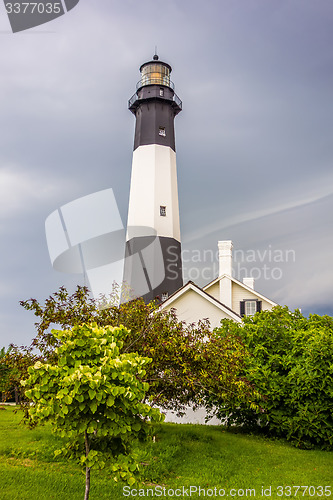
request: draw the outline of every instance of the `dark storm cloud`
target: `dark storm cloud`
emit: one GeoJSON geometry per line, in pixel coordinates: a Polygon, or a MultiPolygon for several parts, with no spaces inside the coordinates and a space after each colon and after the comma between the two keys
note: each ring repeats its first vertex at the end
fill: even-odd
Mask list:
{"type": "Polygon", "coordinates": [[[102,0],[98,2],[81,2],[71,12],[47,25],[21,34],[10,34],[6,15],[0,16],[2,51],[0,56],[2,72],[0,99],[0,152],[1,310],[0,314],[2,342],[28,342],[33,333],[33,317],[18,307],[18,300],[32,296],[43,299],[63,284],[73,288],[82,278],[60,274],[51,269],[45,241],[44,222],[47,216],[58,207],[81,196],[110,187],[114,189],[122,217],[126,221],[134,124],[134,118],[127,110],[127,100],[134,93],[140,64],[151,57],[156,45],[161,58],[171,63],[177,91],[185,108],[176,120],[177,154],[183,247],[188,250],[216,248],[217,239],[233,238],[235,248],[261,250],[267,248],[296,249],[297,260],[284,267],[282,280],[257,279],[257,289],[282,303],[323,312],[332,294],[333,270],[331,259],[333,161],[332,130],[333,37],[332,28],[333,9],[331,1],[312,2],[308,0],[229,2],[224,0],[194,1],[168,1],[165,9],[156,8],[156,1],[148,0],[143,2],[102,0]],[[308,285],[304,286],[305,273],[308,285]]]}

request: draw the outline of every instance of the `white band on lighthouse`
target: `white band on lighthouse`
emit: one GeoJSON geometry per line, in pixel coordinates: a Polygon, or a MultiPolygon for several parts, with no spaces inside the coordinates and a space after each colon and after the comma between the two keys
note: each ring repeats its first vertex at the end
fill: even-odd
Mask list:
{"type": "Polygon", "coordinates": [[[151,227],[155,229],[157,234],[160,236],[173,238],[180,242],[180,234],[179,211],[177,182],[176,153],[169,147],[154,144],[139,147],[133,152],[133,156],[130,197],[129,201],[128,224],[129,227],[140,226],[151,227]],[[160,207],[165,207],[166,216],[161,216],[160,211],[160,207]]]}

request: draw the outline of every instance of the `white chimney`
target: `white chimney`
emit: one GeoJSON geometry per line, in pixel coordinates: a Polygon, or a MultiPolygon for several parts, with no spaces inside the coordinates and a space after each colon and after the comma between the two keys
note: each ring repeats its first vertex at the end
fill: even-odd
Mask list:
{"type": "MultiPolygon", "coordinates": [[[[224,241],[218,241],[219,257],[219,277],[226,275],[230,277],[232,276],[232,251],[233,245],[231,240],[224,241]]],[[[219,281],[220,287],[220,302],[232,309],[232,282],[229,278],[225,278],[219,281]]]]}
{"type": "Polygon", "coordinates": [[[247,277],[243,278],[243,284],[247,286],[252,289],[254,289],[254,278],[250,277],[247,277]]]}
{"type": "Polygon", "coordinates": [[[219,276],[221,276],[225,274],[231,276],[232,274],[232,253],[233,245],[231,240],[226,240],[228,241],[219,241],[218,243],[219,255],[219,276]]]}

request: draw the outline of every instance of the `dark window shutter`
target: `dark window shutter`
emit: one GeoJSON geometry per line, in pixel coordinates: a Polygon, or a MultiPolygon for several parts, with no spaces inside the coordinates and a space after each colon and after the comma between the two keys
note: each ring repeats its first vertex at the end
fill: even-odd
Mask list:
{"type": "Polygon", "coordinates": [[[245,301],[241,301],[240,304],[240,314],[242,318],[245,314],[245,301]]]}
{"type": "Polygon", "coordinates": [[[262,308],[262,301],[257,301],[257,307],[256,311],[259,312],[261,312],[262,308]]]}

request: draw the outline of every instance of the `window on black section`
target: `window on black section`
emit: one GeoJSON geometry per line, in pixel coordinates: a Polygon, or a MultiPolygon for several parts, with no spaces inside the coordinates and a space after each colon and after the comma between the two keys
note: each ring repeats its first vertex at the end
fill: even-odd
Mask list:
{"type": "Polygon", "coordinates": [[[162,88],[160,88],[160,92],[159,93],[162,98],[164,95],[164,89],[162,88]]]}
{"type": "Polygon", "coordinates": [[[164,137],[166,136],[166,132],[165,127],[161,127],[160,125],[159,130],[159,135],[164,137]]]}
{"type": "Polygon", "coordinates": [[[160,206],[160,216],[166,216],[166,206],[160,206]]]}

